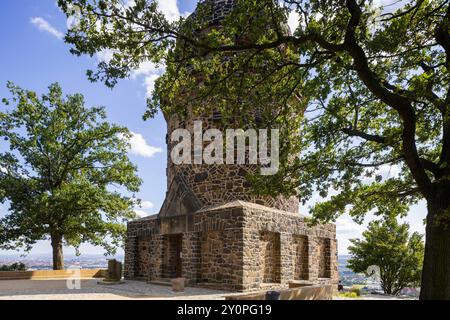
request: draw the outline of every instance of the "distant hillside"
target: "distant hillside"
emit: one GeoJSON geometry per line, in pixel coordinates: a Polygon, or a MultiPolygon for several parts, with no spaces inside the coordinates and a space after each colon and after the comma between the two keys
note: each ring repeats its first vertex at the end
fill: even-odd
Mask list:
{"type": "Polygon", "coordinates": [[[355,273],[347,267],[347,261],[352,257],[349,255],[339,255],[338,257],[338,261],[339,267],[338,265],[340,280],[341,280],[343,285],[346,286],[350,286],[360,284],[366,284],[368,279],[368,278],[361,274],[357,274],[355,273]]]}
{"type": "MultiPolygon", "coordinates": [[[[23,257],[16,255],[0,256],[0,265],[8,265],[18,261],[26,264],[29,270],[48,270],[52,269],[52,255],[42,254],[40,255],[31,255],[23,257]]],[[[84,269],[103,268],[107,268],[107,260],[113,257],[106,257],[103,255],[94,255],[84,254],[80,256],[70,255],[65,256],[65,264],[67,268],[74,266],[79,266],[84,269]]],[[[356,274],[354,272],[347,268],[347,262],[351,255],[339,255],[338,258],[340,279],[345,286],[350,286],[354,284],[365,284],[367,279],[364,275],[356,274]]],[[[113,258],[123,262],[124,256],[122,255],[118,255],[113,258]]]]}
{"type": "MultiPolygon", "coordinates": [[[[0,256],[0,265],[9,265],[16,262],[21,262],[25,264],[29,270],[52,270],[52,259],[51,255],[43,254],[35,254],[23,257],[16,255],[4,255],[0,256]]],[[[106,257],[103,255],[83,255],[79,256],[73,255],[67,255],[64,260],[66,268],[75,267],[80,267],[84,269],[107,268],[107,260],[114,258],[122,262],[124,259],[123,255],[118,255],[114,257],[106,257]]]]}

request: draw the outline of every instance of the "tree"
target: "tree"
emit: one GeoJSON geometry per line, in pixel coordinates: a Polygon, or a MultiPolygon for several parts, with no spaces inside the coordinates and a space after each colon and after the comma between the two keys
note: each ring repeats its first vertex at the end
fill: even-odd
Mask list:
{"type": "Polygon", "coordinates": [[[1,265],[0,267],[0,271],[25,271],[27,270],[27,266],[23,263],[19,262],[18,263],[14,263],[10,265],[1,265]]]}
{"type": "Polygon", "coordinates": [[[132,210],[135,198],[123,196],[118,190],[118,186],[133,193],[138,191],[141,181],[136,175],[136,168],[127,157],[129,131],[125,128],[107,123],[104,108],[84,108],[84,96],[77,94],[64,96],[59,84],[52,84],[49,88],[49,93],[40,97],[34,92],[22,89],[8,82],[8,87],[12,95],[11,100],[3,99],[6,104],[15,103],[14,107],[0,113],[0,136],[7,151],[0,153],[0,201],[10,203],[9,213],[0,220],[0,247],[9,250],[21,248],[29,251],[37,241],[50,238],[53,250],[53,269],[58,270],[64,269],[63,244],[78,248],[81,243],[87,242],[97,246],[103,246],[108,253],[114,253],[126,230],[124,222],[136,216],[132,210]]]}
{"type": "Polygon", "coordinates": [[[424,248],[422,236],[416,232],[409,236],[409,226],[407,223],[399,224],[395,218],[388,218],[381,221],[372,221],[369,225],[367,230],[363,234],[363,239],[351,239],[352,246],[348,247],[352,257],[348,261],[348,267],[356,273],[364,273],[369,276],[368,271],[370,267],[377,266],[380,272],[379,275],[381,287],[386,294],[393,295],[398,295],[404,287],[420,285],[424,248]]]}
{"type": "Polygon", "coordinates": [[[93,54],[105,49],[111,50],[114,58],[100,63],[97,71],[87,71],[91,81],[103,81],[111,87],[144,62],[166,65],[166,72],[157,82],[152,98],[148,100],[147,118],[153,116],[158,109],[183,114],[189,107],[204,112],[211,108],[219,109],[225,114],[245,114],[256,107],[265,108],[265,118],[281,126],[299,123],[302,133],[299,137],[289,136],[283,143],[283,154],[301,154],[297,159],[283,155],[282,168],[276,176],[252,178],[255,192],[270,194],[296,194],[305,202],[317,193],[324,199],[311,209],[317,223],[333,221],[346,210],[358,221],[369,211],[388,216],[406,215],[412,204],[424,199],[427,203],[426,242],[421,295],[421,299],[450,299],[450,196],[450,84],[449,79],[450,57],[450,3],[446,0],[417,0],[376,9],[371,1],[347,0],[332,1],[322,0],[256,1],[236,0],[232,12],[218,26],[209,20],[215,1],[207,0],[200,3],[195,15],[172,22],[167,21],[155,1],[135,0],[125,5],[119,0],[59,0],[59,5],[68,16],[76,16],[76,21],[67,33],[65,41],[73,46],[71,50],[75,55],[93,54]],[[285,26],[289,17],[298,19],[299,27],[292,33],[287,32],[285,26]],[[388,177],[380,174],[385,168],[394,167],[400,174],[388,177]],[[185,99],[187,93],[193,94],[190,99],[185,99]]]}

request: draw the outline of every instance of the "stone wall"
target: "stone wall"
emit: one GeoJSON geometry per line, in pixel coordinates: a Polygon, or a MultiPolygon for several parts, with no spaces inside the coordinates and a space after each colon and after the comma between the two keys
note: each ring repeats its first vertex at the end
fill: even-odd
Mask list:
{"type": "Polygon", "coordinates": [[[166,235],[163,235],[162,252],[162,270],[161,274],[162,278],[166,278],[171,279],[176,278],[180,276],[182,272],[178,268],[181,263],[181,258],[180,254],[182,251],[182,235],[175,235],[170,234],[166,235]]]}
{"type": "Polygon", "coordinates": [[[334,225],[326,225],[308,228],[302,216],[272,209],[254,204],[238,201],[196,212],[193,216],[192,222],[184,226],[185,232],[179,233],[180,229],[174,225],[170,228],[164,227],[164,235],[161,234],[161,225],[171,225],[157,219],[138,221],[129,224],[125,262],[125,277],[130,278],[144,278],[148,280],[156,280],[169,276],[163,261],[170,261],[173,251],[166,249],[167,243],[163,239],[173,238],[173,234],[182,235],[182,276],[186,278],[189,285],[206,286],[235,291],[247,291],[274,288],[285,288],[293,281],[302,281],[310,283],[337,285],[338,280],[337,263],[337,245],[334,225]]]}
{"type": "Polygon", "coordinates": [[[321,278],[329,278],[331,275],[331,268],[330,264],[331,254],[331,244],[329,239],[323,238],[319,238],[317,241],[317,258],[316,258],[318,262],[318,277],[321,278]]]}
{"type": "Polygon", "coordinates": [[[308,264],[309,260],[308,245],[308,236],[294,235],[292,239],[293,253],[293,266],[294,274],[293,279],[297,281],[298,280],[308,280],[309,276],[309,268],[308,264]]]}
{"type": "Polygon", "coordinates": [[[242,230],[243,220],[241,211],[233,208],[225,206],[212,211],[206,210],[198,212],[194,215],[194,222],[191,227],[193,232],[200,233],[200,265],[197,285],[205,286],[234,291],[242,291],[242,275],[243,255],[244,245],[242,237],[243,229],[242,230]]]}
{"type": "Polygon", "coordinates": [[[280,234],[272,232],[265,231],[261,231],[259,239],[259,272],[261,273],[260,278],[262,281],[262,283],[280,283],[281,279],[281,262],[280,239],[280,234]]]}
{"type": "MultiPolygon", "coordinates": [[[[259,169],[257,165],[201,164],[190,164],[176,165],[172,162],[171,153],[177,142],[171,142],[171,135],[174,130],[182,128],[189,130],[194,144],[194,121],[202,121],[204,131],[208,129],[242,128],[252,116],[256,123],[261,120],[261,108],[247,115],[238,114],[224,126],[220,112],[206,108],[205,115],[192,114],[192,110],[188,110],[185,120],[179,119],[176,115],[165,113],[168,129],[167,141],[168,153],[167,179],[168,189],[165,201],[158,215],[128,223],[125,259],[125,277],[129,279],[158,280],[162,278],[185,277],[188,285],[211,286],[221,289],[241,291],[286,287],[293,281],[337,284],[337,248],[334,225],[326,225],[309,228],[299,213],[299,203],[296,197],[279,197],[256,196],[252,191],[247,177],[259,169]]],[[[233,8],[235,0],[206,0],[201,2],[196,11],[189,19],[195,19],[204,8],[211,9],[204,17],[209,27],[216,27],[233,8]]],[[[249,163],[247,150],[245,163],[249,163]]],[[[209,142],[203,142],[204,149],[209,142]]],[[[195,159],[192,151],[191,160],[195,159]]]]}
{"type": "Polygon", "coordinates": [[[259,289],[264,282],[258,272],[261,268],[258,249],[260,248],[259,241],[259,235],[261,231],[276,233],[280,233],[280,248],[281,256],[280,285],[285,288],[291,281],[298,280],[302,280],[313,283],[328,283],[337,284],[338,280],[337,259],[337,254],[336,250],[337,246],[335,226],[330,224],[309,228],[302,217],[298,215],[250,204],[243,207],[244,222],[244,290],[252,290],[259,289]],[[325,260],[317,255],[319,251],[317,245],[322,238],[328,240],[330,244],[329,251],[320,251],[327,256],[325,260]],[[330,272],[327,278],[321,278],[319,274],[319,260],[326,263],[330,272]],[[300,267],[295,267],[299,265],[299,250],[302,251],[300,267]],[[298,279],[298,270],[302,270],[302,278],[298,279]],[[299,249],[298,240],[301,239],[303,248],[299,249]]]}
{"type": "MultiPolygon", "coordinates": [[[[179,120],[177,116],[173,115],[168,119],[168,149],[167,186],[171,186],[176,176],[179,175],[186,184],[189,189],[201,203],[204,208],[238,200],[254,203],[281,210],[297,213],[299,209],[299,203],[297,197],[287,197],[282,196],[274,197],[252,195],[250,182],[247,177],[260,168],[256,165],[244,164],[246,165],[228,164],[186,164],[176,165],[172,162],[171,155],[172,150],[179,142],[171,142],[170,138],[173,131],[180,128],[187,129],[191,134],[192,140],[191,142],[194,147],[194,121],[201,121],[203,131],[210,129],[221,129],[221,123],[213,120],[212,117],[206,116],[198,117],[190,116],[188,120],[183,121],[179,120]]],[[[194,160],[193,153],[190,159],[194,160]]],[[[248,154],[245,162],[248,163],[248,154]]],[[[209,144],[204,143],[204,148],[209,144]]]]}
{"type": "Polygon", "coordinates": [[[146,278],[149,273],[150,269],[152,266],[152,255],[150,251],[159,246],[152,246],[152,240],[150,236],[145,237],[141,237],[137,239],[137,261],[135,273],[135,278],[146,278]]]}
{"type": "Polygon", "coordinates": [[[190,232],[188,233],[184,233],[183,236],[182,276],[186,278],[188,285],[194,285],[198,282],[201,275],[199,271],[201,263],[201,246],[200,242],[201,234],[200,232],[190,232]]]}
{"type": "Polygon", "coordinates": [[[162,253],[163,236],[160,232],[159,221],[154,217],[139,220],[128,223],[125,250],[124,274],[126,278],[145,280],[152,278],[156,279],[161,277],[163,251],[162,253]]]}
{"type": "MultiPolygon", "coordinates": [[[[176,112],[165,112],[164,115],[167,122],[167,179],[168,193],[165,199],[173,199],[178,190],[171,190],[174,180],[179,179],[186,182],[187,188],[194,198],[200,202],[202,208],[204,208],[238,200],[254,203],[281,210],[297,213],[299,209],[299,202],[297,198],[280,196],[275,197],[265,196],[257,196],[252,192],[248,176],[253,174],[260,169],[260,164],[250,164],[247,148],[245,159],[245,164],[225,164],[220,161],[213,164],[203,164],[194,163],[194,146],[198,140],[202,140],[201,137],[194,138],[194,122],[198,121],[202,122],[202,133],[209,129],[218,129],[224,134],[227,129],[251,129],[246,127],[253,123],[262,126],[262,109],[268,110],[275,115],[278,111],[272,106],[258,106],[244,114],[241,110],[236,110],[233,116],[227,115],[226,121],[219,110],[214,109],[214,103],[210,101],[201,108],[203,113],[195,112],[190,105],[185,108],[186,113],[184,117],[179,116],[176,112]],[[188,156],[192,159],[190,164],[175,165],[172,161],[171,154],[174,148],[181,141],[172,141],[172,133],[178,129],[187,129],[191,135],[191,152],[188,156]]],[[[200,36],[203,32],[220,26],[220,22],[232,11],[236,4],[236,0],[205,0],[199,2],[195,11],[188,19],[205,22],[199,24],[206,28],[202,31],[196,29],[196,36],[200,36]]],[[[166,208],[171,205],[173,201],[168,201],[161,212],[166,214],[166,208]]],[[[185,92],[191,99],[195,98],[196,92],[185,92]]],[[[204,150],[210,142],[198,142],[202,144],[204,150]]],[[[195,75],[199,82],[203,81],[200,75],[195,75]]],[[[177,213],[184,210],[180,208],[177,213]]]]}
{"type": "Polygon", "coordinates": [[[214,283],[221,283],[226,276],[227,271],[224,267],[225,261],[223,254],[225,245],[223,241],[224,237],[221,231],[210,231],[203,233],[201,243],[201,255],[200,278],[199,282],[214,283]]]}

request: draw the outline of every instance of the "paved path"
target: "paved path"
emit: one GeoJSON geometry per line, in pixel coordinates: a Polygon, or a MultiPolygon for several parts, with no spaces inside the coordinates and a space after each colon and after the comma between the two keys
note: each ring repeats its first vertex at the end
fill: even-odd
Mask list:
{"type": "Polygon", "coordinates": [[[82,280],[80,284],[80,289],[76,289],[72,290],[68,289],[67,280],[4,280],[0,282],[0,300],[115,300],[138,299],[162,299],[166,300],[173,299],[202,300],[223,300],[225,295],[229,294],[228,292],[198,288],[186,288],[185,293],[173,293],[170,287],[150,284],[138,281],[127,281],[123,284],[115,285],[101,285],[97,284],[97,280],[82,280]]]}
{"type": "Polygon", "coordinates": [[[383,295],[379,295],[367,294],[369,295],[364,295],[361,297],[356,299],[352,298],[348,298],[342,297],[337,296],[333,297],[333,300],[417,300],[417,298],[409,297],[399,297],[383,295]]]}
{"type": "MultiPolygon", "coordinates": [[[[69,290],[67,284],[67,280],[56,279],[54,280],[4,280],[0,281],[0,300],[128,300],[132,299],[153,300],[175,300],[179,299],[188,300],[223,300],[225,295],[233,294],[229,292],[197,288],[186,288],[185,293],[173,293],[170,287],[151,284],[139,281],[127,281],[123,284],[115,285],[99,285],[97,279],[81,280],[79,289],[69,290]]],[[[357,300],[406,300],[395,297],[371,295],[367,295],[357,300]]],[[[334,300],[353,300],[347,298],[339,297],[334,297],[334,300]]]]}

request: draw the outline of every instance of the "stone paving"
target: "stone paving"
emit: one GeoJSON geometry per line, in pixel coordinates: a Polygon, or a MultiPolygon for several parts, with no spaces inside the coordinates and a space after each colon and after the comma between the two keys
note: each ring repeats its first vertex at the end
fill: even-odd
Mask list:
{"type": "Polygon", "coordinates": [[[398,300],[402,301],[411,300],[418,300],[417,298],[411,297],[398,297],[394,296],[380,295],[369,294],[367,295],[363,295],[362,297],[358,298],[348,298],[337,296],[333,297],[333,300],[398,300]]]}
{"type": "Polygon", "coordinates": [[[80,289],[69,290],[67,286],[67,280],[4,280],[0,282],[0,300],[101,300],[158,299],[169,300],[173,299],[194,300],[223,300],[225,295],[229,295],[229,292],[197,288],[186,288],[184,293],[173,293],[169,286],[160,286],[138,281],[127,281],[123,284],[115,285],[101,285],[97,284],[98,280],[82,280],[80,284],[80,289]]]}
{"type": "MultiPolygon", "coordinates": [[[[117,285],[99,285],[97,280],[93,279],[85,280],[81,280],[80,289],[69,290],[67,286],[67,280],[4,280],[0,281],[0,300],[137,300],[224,300],[224,295],[233,295],[230,292],[190,287],[186,288],[184,293],[174,293],[169,286],[155,285],[140,281],[125,281],[125,283],[117,285]]],[[[404,298],[375,295],[366,295],[356,300],[414,300],[414,298],[404,298]]],[[[354,300],[348,298],[338,297],[334,297],[333,300],[354,300]]]]}

